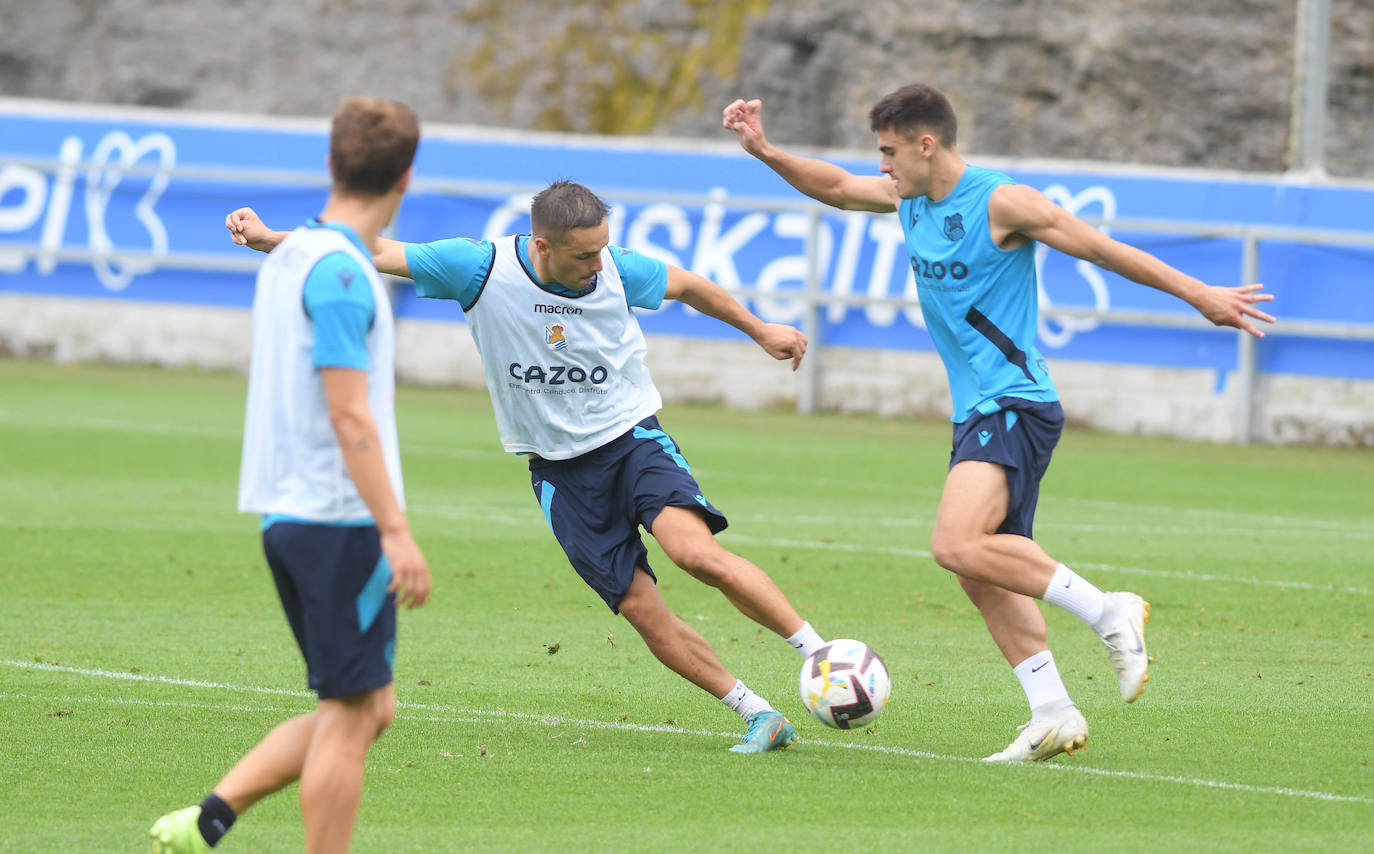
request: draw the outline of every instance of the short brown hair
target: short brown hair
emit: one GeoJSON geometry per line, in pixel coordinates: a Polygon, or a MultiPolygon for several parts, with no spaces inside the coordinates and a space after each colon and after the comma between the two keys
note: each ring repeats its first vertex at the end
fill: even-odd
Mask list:
{"type": "Polygon", "coordinates": [[[560,180],[554,182],[534,196],[531,206],[531,225],[533,234],[547,238],[558,237],[573,229],[598,227],[608,216],[609,207],[586,186],[567,180],[560,180]]]}
{"type": "Polygon", "coordinates": [[[336,185],[346,192],[369,196],[381,196],[389,192],[412,164],[419,140],[419,124],[414,112],[406,105],[396,101],[365,97],[350,97],[343,100],[333,117],[330,140],[330,159],[332,176],[336,185]]]}
{"type": "Polygon", "coordinates": [[[925,84],[913,84],[901,88],[882,98],[870,111],[871,130],[875,133],[891,129],[910,136],[921,130],[926,130],[934,134],[944,145],[955,146],[957,134],[957,121],[951,104],[941,92],[925,84]]]}

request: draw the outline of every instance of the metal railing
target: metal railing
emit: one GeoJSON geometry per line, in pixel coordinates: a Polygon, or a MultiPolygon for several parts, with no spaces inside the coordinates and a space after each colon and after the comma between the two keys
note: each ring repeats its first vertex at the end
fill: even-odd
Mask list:
{"type": "MultiPolygon", "coordinates": [[[[801,369],[798,410],[813,413],[819,406],[819,379],[824,363],[821,312],[831,306],[916,308],[918,302],[907,297],[825,292],[821,279],[826,260],[819,257],[820,231],[825,217],[835,212],[813,201],[662,192],[610,191],[601,194],[611,204],[673,203],[694,208],[715,204],[726,209],[768,212],[804,212],[809,220],[806,276],[800,291],[782,291],[743,287],[732,290],[738,298],[797,299],[801,305],[800,327],[812,343],[801,369]]],[[[1260,282],[1259,247],[1264,242],[1374,249],[1374,233],[1294,228],[1232,223],[1084,219],[1090,223],[1118,231],[1158,233],[1240,241],[1239,282],[1260,282]]],[[[1238,377],[1234,440],[1244,444],[1254,439],[1255,395],[1259,372],[1254,338],[1241,331],[1216,327],[1196,314],[1058,306],[1042,308],[1042,316],[1057,319],[1084,319],[1124,326],[1206,330],[1238,336],[1236,372],[1238,377]]],[[[261,261],[250,253],[236,254],[226,239],[226,253],[167,252],[161,255],[145,252],[43,246],[37,243],[0,241],[0,253],[17,253],[52,262],[83,263],[114,259],[173,270],[211,272],[252,272],[261,261]]],[[[177,166],[163,171],[180,180],[250,186],[279,185],[324,191],[330,180],[318,173],[177,166]]],[[[411,192],[487,200],[533,194],[543,187],[520,183],[422,179],[412,181],[411,192]]],[[[1285,319],[1265,330],[1267,335],[1374,342],[1374,324],[1285,319]]],[[[0,163],[14,163],[49,172],[86,169],[88,164],[0,155],[0,163]]],[[[129,175],[155,175],[157,168],[131,165],[122,170],[129,175]]],[[[223,217],[228,211],[207,211],[211,219],[223,217]]],[[[890,215],[865,214],[876,218],[890,215]]]]}

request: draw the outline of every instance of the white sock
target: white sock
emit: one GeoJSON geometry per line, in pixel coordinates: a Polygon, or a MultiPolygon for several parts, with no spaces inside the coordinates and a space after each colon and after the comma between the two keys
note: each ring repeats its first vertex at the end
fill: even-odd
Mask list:
{"type": "Polygon", "coordinates": [[[1104,593],[1060,562],[1042,597],[1044,602],[1060,607],[1077,617],[1091,627],[1101,618],[1106,602],[1104,593]]]}
{"type": "Polygon", "coordinates": [[[814,630],[809,622],[804,622],[801,628],[791,636],[786,639],[788,643],[798,651],[803,658],[807,658],[826,643],[819,634],[814,630]]]}
{"type": "Polygon", "coordinates": [[[1034,654],[1014,667],[1013,671],[1021,683],[1034,719],[1062,714],[1074,706],[1059,675],[1051,652],[1047,649],[1034,654]]]}
{"type": "Polygon", "coordinates": [[[734,686],[724,697],[720,698],[722,703],[735,712],[745,721],[758,712],[774,710],[771,704],[748,688],[742,681],[737,680],[734,686]]]}

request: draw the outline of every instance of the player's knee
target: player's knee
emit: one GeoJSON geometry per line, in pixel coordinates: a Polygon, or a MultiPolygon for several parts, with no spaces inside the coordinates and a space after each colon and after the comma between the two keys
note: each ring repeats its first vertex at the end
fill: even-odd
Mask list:
{"type": "Polygon", "coordinates": [[[383,688],[372,692],[366,698],[363,709],[365,724],[371,730],[373,739],[379,738],[390,725],[394,718],[395,710],[395,695],[392,686],[388,685],[383,688]]]}
{"type": "Polygon", "coordinates": [[[674,561],[679,567],[698,580],[712,587],[722,587],[728,585],[733,575],[732,564],[726,551],[712,540],[708,543],[695,545],[681,551],[673,557],[674,561]]]}
{"type": "Polygon", "coordinates": [[[937,564],[948,570],[962,575],[966,573],[970,564],[972,550],[972,541],[968,538],[937,528],[932,534],[931,543],[932,555],[937,564]]]}
{"type": "Polygon", "coordinates": [[[381,736],[394,718],[395,696],[391,684],[379,689],[321,702],[317,726],[323,728],[337,743],[351,745],[361,750],[381,736]]]}
{"type": "Polygon", "coordinates": [[[642,617],[643,606],[640,598],[631,590],[616,605],[616,611],[633,626],[637,627],[642,617]]]}
{"type": "Polygon", "coordinates": [[[374,716],[375,732],[374,738],[380,738],[393,721],[395,712],[394,701],[379,709],[374,716]]]}
{"type": "Polygon", "coordinates": [[[659,612],[665,611],[659,598],[632,586],[630,590],[625,594],[617,605],[617,611],[638,631],[643,634],[646,627],[655,623],[660,617],[659,612]]]}
{"type": "Polygon", "coordinates": [[[622,615],[650,649],[654,650],[673,636],[675,629],[673,616],[671,612],[652,603],[638,601],[622,602],[619,610],[622,615]]]}

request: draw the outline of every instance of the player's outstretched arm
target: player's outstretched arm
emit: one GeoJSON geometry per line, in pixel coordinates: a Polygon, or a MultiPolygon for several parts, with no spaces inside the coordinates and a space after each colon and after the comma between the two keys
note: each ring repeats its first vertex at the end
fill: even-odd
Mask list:
{"type": "Polygon", "coordinates": [[[381,548],[391,568],[392,576],[388,592],[397,593],[397,603],[413,607],[425,604],[431,588],[431,580],[426,560],[412,538],[406,517],[393,492],[383,457],[381,444],[368,403],[367,375],[364,371],[346,368],[322,368],[321,372],[331,420],[349,475],[372,514],[381,536],[381,548]]]}
{"type": "Polygon", "coordinates": [[[231,235],[232,241],[237,245],[245,245],[254,250],[262,252],[271,252],[290,232],[276,231],[268,228],[251,207],[242,207],[227,215],[225,224],[231,235]]]}
{"type": "Polygon", "coordinates": [[[1257,337],[1264,337],[1264,332],[1251,322],[1251,318],[1269,323],[1276,322],[1273,317],[1258,308],[1255,304],[1274,300],[1273,294],[1261,293],[1263,285],[1258,283],[1235,287],[1211,286],[1176,269],[1148,253],[1111,238],[1053,202],[1041,192],[1026,185],[1005,184],[995,189],[989,201],[989,220],[993,238],[1000,243],[1012,234],[1020,234],[1075,257],[1088,261],[1131,280],[1174,295],[1190,304],[1215,325],[1237,328],[1257,337]]]}
{"type": "Polygon", "coordinates": [[[822,160],[791,154],[768,143],[763,131],[760,100],[745,101],[740,98],[723,109],[723,124],[726,129],[734,131],[742,148],[765,163],[799,191],[828,205],[842,209],[881,212],[895,212],[900,201],[892,181],[885,177],[857,176],[838,166],[822,160]]]}
{"type": "Polygon", "coordinates": [[[753,314],[718,284],[699,275],[668,264],[668,277],[665,298],[678,300],[707,315],[727,323],[747,334],[767,352],[778,360],[792,359],[792,370],[797,370],[806,350],[808,340],[798,329],[784,324],[767,323],[753,314]]]}
{"type": "MultiPolygon", "coordinates": [[[[242,207],[228,214],[225,224],[235,245],[244,245],[261,252],[271,252],[290,232],[273,230],[265,224],[251,207],[242,207]]],[[[404,242],[379,237],[374,248],[373,261],[378,270],[387,274],[407,278],[411,277],[406,255],[404,242]]]]}

